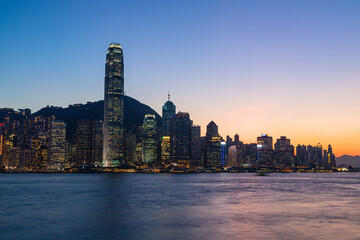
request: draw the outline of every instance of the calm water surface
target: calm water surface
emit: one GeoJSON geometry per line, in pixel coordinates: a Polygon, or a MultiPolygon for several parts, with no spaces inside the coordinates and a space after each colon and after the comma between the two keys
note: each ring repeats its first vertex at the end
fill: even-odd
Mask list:
{"type": "Polygon", "coordinates": [[[43,174],[0,174],[0,240],[15,239],[360,239],[360,173],[308,173],[274,174],[264,177],[251,174],[221,173],[217,174],[43,174]]]}

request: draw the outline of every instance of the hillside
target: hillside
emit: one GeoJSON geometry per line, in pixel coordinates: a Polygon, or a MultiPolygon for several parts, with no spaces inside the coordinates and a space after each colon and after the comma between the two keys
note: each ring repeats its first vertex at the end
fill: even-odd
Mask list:
{"type": "MultiPolygon", "coordinates": [[[[103,119],[104,105],[104,101],[102,100],[96,102],[84,104],[79,106],[71,106],[66,108],[56,107],[49,107],[43,108],[34,114],[35,116],[40,115],[46,116],[55,115],[56,119],[65,121],[67,125],[67,139],[71,139],[76,131],[77,125],[77,121],[83,119],[91,119],[89,120],[103,119]]],[[[145,114],[155,114],[158,126],[161,126],[161,117],[158,113],[148,106],[140,102],[135,99],[125,95],[124,102],[124,123],[126,130],[130,129],[133,126],[142,126],[145,114]]]]}
{"type": "Polygon", "coordinates": [[[340,157],[338,157],[336,158],[336,162],[337,166],[342,165],[340,164],[345,164],[347,166],[351,165],[353,167],[360,167],[360,156],[356,156],[344,155],[340,157]]]}

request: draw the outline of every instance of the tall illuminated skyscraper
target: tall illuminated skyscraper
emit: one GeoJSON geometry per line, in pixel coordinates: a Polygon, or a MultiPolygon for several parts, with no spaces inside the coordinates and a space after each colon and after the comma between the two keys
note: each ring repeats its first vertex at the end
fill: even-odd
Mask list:
{"type": "Polygon", "coordinates": [[[124,127],[124,75],[123,52],[119,43],[111,43],[108,49],[106,57],[105,74],[105,85],[104,108],[103,137],[103,167],[114,167],[118,166],[122,163],[123,157],[124,127]]]}
{"type": "Polygon", "coordinates": [[[170,136],[170,122],[171,122],[170,118],[175,115],[176,108],[174,104],[170,100],[170,94],[168,94],[168,101],[163,105],[162,110],[162,136],[170,136]]]}
{"type": "Polygon", "coordinates": [[[146,163],[152,162],[157,160],[157,151],[156,130],[156,120],[155,115],[150,114],[146,114],[144,118],[143,127],[143,134],[142,155],[142,161],[146,163]]]}

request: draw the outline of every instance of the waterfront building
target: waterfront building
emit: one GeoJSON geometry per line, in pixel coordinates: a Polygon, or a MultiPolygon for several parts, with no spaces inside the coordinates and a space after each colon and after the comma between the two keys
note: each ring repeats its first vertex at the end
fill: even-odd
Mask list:
{"type": "Polygon", "coordinates": [[[191,159],[195,159],[200,160],[201,158],[201,127],[197,125],[192,125],[191,128],[191,159]]]}
{"type": "Polygon", "coordinates": [[[166,162],[170,160],[170,151],[171,147],[170,140],[170,136],[162,136],[161,141],[161,160],[166,162]]]}
{"type": "MultiPolygon", "coordinates": [[[[239,143],[236,145],[229,146],[227,160],[228,158],[227,165],[229,167],[240,167],[242,163],[243,164],[248,162],[246,156],[243,157],[244,153],[244,144],[240,143],[239,143]]],[[[256,153],[256,148],[255,150],[255,155],[256,153]]],[[[250,163],[250,160],[249,161],[250,163]]]]}
{"type": "Polygon", "coordinates": [[[90,164],[91,156],[91,144],[92,136],[91,132],[92,128],[92,124],[90,120],[85,120],[83,119],[78,121],[77,128],[76,136],[77,154],[77,161],[76,165],[79,166],[84,165],[88,165],[90,164]]]}
{"type": "Polygon", "coordinates": [[[137,139],[136,132],[131,131],[127,133],[125,139],[125,144],[124,153],[125,163],[128,165],[133,165],[137,162],[136,153],[136,147],[137,139]]]}
{"type": "Polygon", "coordinates": [[[327,152],[326,150],[324,150],[323,165],[325,169],[329,169],[337,167],[336,166],[335,155],[333,153],[331,145],[330,146],[329,144],[327,152]]]}
{"type": "Polygon", "coordinates": [[[144,118],[143,125],[142,133],[143,137],[142,148],[142,161],[146,163],[149,163],[157,160],[157,146],[156,125],[156,120],[155,115],[150,114],[146,114],[144,118]]]}
{"type": "Polygon", "coordinates": [[[227,142],[223,141],[221,143],[221,167],[226,167],[227,165],[227,152],[226,143],[227,142]]]}
{"type": "Polygon", "coordinates": [[[114,167],[118,166],[122,163],[123,157],[124,127],[124,73],[123,52],[119,43],[111,43],[107,51],[105,71],[105,85],[104,108],[103,137],[103,167],[114,167]]]}
{"type": "Polygon", "coordinates": [[[207,141],[206,153],[207,161],[207,167],[220,167],[221,165],[221,142],[223,142],[221,138],[219,137],[212,137],[211,139],[207,141]]]}
{"type": "Polygon", "coordinates": [[[66,125],[64,121],[60,120],[55,120],[51,122],[49,138],[49,157],[48,166],[47,168],[51,170],[63,170],[65,166],[65,157],[66,135],[66,125]]]}
{"type": "Polygon", "coordinates": [[[163,105],[162,110],[162,136],[170,136],[170,129],[171,121],[171,117],[175,115],[176,109],[175,105],[170,100],[170,94],[168,94],[168,101],[163,105]]]}
{"type": "Polygon", "coordinates": [[[298,166],[304,166],[302,167],[308,166],[308,163],[306,161],[306,147],[305,145],[301,145],[299,144],[296,148],[296,158],[295,165],[298,166]]]}
{"type": "Polygon", "coordinates": [[[2,169],[4,167],[3,162],[3,157],[4,141],[3,125],[4,124],[0,123],[0,169],[2,169]]]}
{"type": "Polygon", "coordinates": [[[249,144],[244,144],[243,147],[243,157],[242,157],[244,162],[247,163],[254,164],[258,164],[258,156],[257,145],[256,143],[253,143],[249,144]]]}
{"type": "Polygon", "coordinates": [[[93,122],[92,120],[91,139],[91,159],[90,164],[93,164],[101,166],[102,165],[103,151],[103,121],[101,120],[94,120],[93,122]]]}
{"type": "Polygon", "coordinates": [[[275,147],[274,156],[276,165],[284,167],[293,167],[294,165],[294,146],[291,145],[290,140],[285,137],[286,136],[281,136],[279,140],[278,138],[274,146],[275,147]]]}
{"type": "Polygon", "coordinates": [[[172,160],[190,159],[191,151],[191,127],[193,123],[190,117],[189,113],[182,112],[178,112],[175,116],[172,116],[170,121],[171,125],[170,130],[170,149],[171,153],[170,155],[172,160]]]}
{"type": "Polygon", "coordinates": [[[271,166],[273,163],[273,142],[272,137],[271,137],[266,134],[262,134],[261,136],[257,138],[257,143],[258,159],[258,164],[263,165],[271,166]]]}

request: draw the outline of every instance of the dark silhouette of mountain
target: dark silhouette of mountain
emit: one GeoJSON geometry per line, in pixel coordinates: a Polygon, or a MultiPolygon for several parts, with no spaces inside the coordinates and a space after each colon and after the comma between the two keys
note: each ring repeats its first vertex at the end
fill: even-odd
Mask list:
{"type": "MultiPolygon", "coordinates": [[[[89,102],[86,104],[77,104],[70,106],[66,108],[58,107],[49,107],[43,108],[34,114],[35,116],[40,115],[45,116],[49,116],[54,115],[57,120],[62,120],[66,122],[67,126],[67,139],[71,140],[76,132],[78,120],[84,119],[95,120],[99,119],[103,120],[104,106],[104,102],[105,101],[101,100],[96,102],[89,102]]],[[[131,97],[125,95],[124,102],[124,123],[126,131],[130,129],[134,126],[142,126],[145,114],[155,114],[158,127],[162,126],[161,125],[161,117],[155,110],[131,97]]]]}
{"type": "Polygon", "coordinates": [[[344,156],[338,157],[336,158],[336,162],[337,166],[341,165],[343,164],[347,166],[351,165],[353,167],[360,167],[360,156],[356,155],[358,156],[342,155],[344,156]]]}

